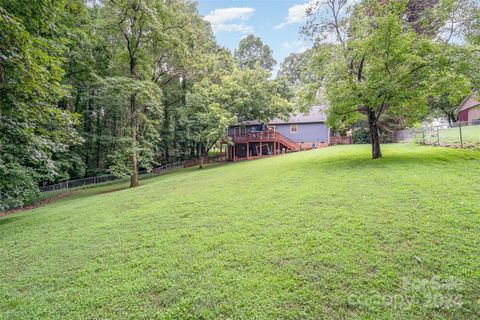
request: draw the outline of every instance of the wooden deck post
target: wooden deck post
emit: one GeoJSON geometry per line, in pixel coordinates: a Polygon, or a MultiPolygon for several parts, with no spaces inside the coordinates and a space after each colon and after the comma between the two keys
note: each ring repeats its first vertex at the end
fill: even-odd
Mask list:
{"type": "Polygon", "coordinates": [[[248,161],[249,158],[249,143],[247,140],[247,144],[246,157],[248,161]]]}
{"type": "Polygon", "coordinates": [[[263,150],[262,147],[262,143],[260,140],[260,157],[262,157],[263,150]]]}
{"type": "Polygon", "coordinates": [[[236,159],[236,146],[234,143],[233,148],[233,160],[235,163],[236,159]]]}

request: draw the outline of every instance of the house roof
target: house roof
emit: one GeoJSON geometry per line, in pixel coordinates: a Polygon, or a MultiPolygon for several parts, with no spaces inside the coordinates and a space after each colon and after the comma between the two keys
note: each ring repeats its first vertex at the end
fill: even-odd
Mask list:
{"type": "Polygon", "coordinates": [[[305,113],[298,113],[291,115],[289,119],[285,120],[281,119],[274,119],[268,123],[270,124],[284,124],[307,123],[312,123],[325,122],[327,118],[325,113],[326,105],[317,105],[310,108],[309,112],[305,113]]]}
{"type": "MultiPolygon", "coordinates": [[[[326,105],[317,105],[310,108],[309,112],[305,113],[299,113],[293,114],[286,120],[278,118],[273,119],[267,124],[272,125],[284,124],[307,123],[314,123],[325,122],[327,118],[325,113],[326,105]]],[[[241,121],[233,126],[238,126],[259,125],[263,123],[261,121],[255,120],[250,120],[246,121],[241,121]]]]}
{"type": "Polygon", "coordinates": [[[475,90],[465,98],[459,106],[458,108],[458,112],[476,107],[480,105],[480,100],[478,90],[475,90]]]}
{"type": "Polygon", "coordinates": [[[263,124],[260,121],[256,120],[249,120],[245,121],[240,121],[236,124],[233,126],[243,126],[254,125],[258,125],[263,124]]]}

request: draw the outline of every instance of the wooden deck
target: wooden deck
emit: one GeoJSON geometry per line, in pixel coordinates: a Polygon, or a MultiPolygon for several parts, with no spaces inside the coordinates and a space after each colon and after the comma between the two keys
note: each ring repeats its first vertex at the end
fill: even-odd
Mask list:
{"type": "Polygon", "coordinates": [[[270,156],[274,156],[281,153],[300,150],[300,145],[277,132],[273,131],[260,131],[258,132],[249,132],[241,134],[236,134],[230,137],[233,143],[233,146],[229,146],[228,161],[249,160],[270,156]]]}

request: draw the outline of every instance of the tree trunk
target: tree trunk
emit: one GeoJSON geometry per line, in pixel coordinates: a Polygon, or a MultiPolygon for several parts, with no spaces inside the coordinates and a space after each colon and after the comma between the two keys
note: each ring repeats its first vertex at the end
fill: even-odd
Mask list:
{"type": "Polygon", "coordinates": [[[455,113],[451,112],[453,113],[448,113],[447,115],[449,124],[452,125],[457,122],[457,117],[456,119],[455,113]]]}
{"type": "Polygon", "coordinates": [[[136,103],[136,95],[132,94],[130,98],[130,102],[131,132],[131,147],[132,151],[131,156],[131,180],[130,187],[134,187],[139,186],[137,153],[136,149],[137,145],[137,126],[136,103]]]}
{"type": "Polygon", "coordinates": [[[91,146],[93,143],[92,127],[93,101],[93,97],[95,93],[92,89],[91,96],[88,101],[86,111],[83,115],[84,125],[84,134],[86,137],[84,146],[85,154],[85,164],[87,169],[85,172],[85,177],[87,177],[89,173],[90,168],[90,164],[91,146]]]}
{"type": "MultiPolygon", "coordinates": [[[[4,69],[4,67],[2,63],[0,63],[0,93],[1,91],[3,96],[3,88],[5,80],[4,69]]],[[[0,136],[2,135],[3,117],[3,100],[0,96],[0,136]]],[[[0,163],[3,163],[3,144],[1,138],[0,141],[0,163]]],[[[0,184],[0,202],[4,201],[3,200],[2,184],[0,184]]]]}
{"type": "MultiPolygon", "coordinates": [[[[4,68],[3,64],[0,63],[0,92],[3,92],[3,88],[5,80],[4,72],[4,68]]],[[[1,134],[3,123],[3,100],[4,99],[0,98],[0,134],[1,134]]],[[[3,151],[3,145],[1,139],[0,140],[0,160],[1,162],[3,151]]],[[[0,194],[1,196],[1,191],[0,194]]]]}
{"type": "Polygon", "coordinates": [[[368,118],[370,134],[370,137],[372,149],[372,158],[375,159],[382,157],[382,155],[380,145],[379,131],[377,121],[378,123],[378,118],[375,113],[376,112],[368,110],[368,118]]]}
{"type": "Polygon", "coordinates": [[[205,157],[208,157],[208,152],[209,150],[207,146],[202,143],[202,144],[199,145],[199,151],[200,163],[199,167],[200,169],[203,168],[204,160],[205,157]]]}
{"type": "Polygon", "coordinates": [[[165,163],[169,163],[169,152],[170,135],[169,112],[168,107],[164,108],[164,118],[163,129],[164,127],[162,140],[164,141],[164,152],[165,150],[164,159],[165,163]]]}
{"type": "Polygon", "coordinates": [[[103,133],[103,128],[106,128],[105,117],[103,117],[103,124],[101,124],[100,117],[101,113],[99,109],[96,116],[96,127],[97,125],[96,132],[96,147],[95,156],[96,160],[95,164],[97,172],[101,171],[103,165],[103,161],[101,161],[101,146],[102,142],[101,138],[103,133]]]}

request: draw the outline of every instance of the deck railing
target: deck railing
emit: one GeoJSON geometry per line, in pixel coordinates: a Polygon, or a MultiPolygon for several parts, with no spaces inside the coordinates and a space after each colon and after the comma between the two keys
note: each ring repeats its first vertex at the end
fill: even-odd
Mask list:
{"type": "MultiPolygon", "coordinates": [[[[206,164],[219,162],[223,162],[227,160],[226,153],[219,153],[218,155],[212,156],[204,157],[203,164],[206,164]]],[[[201,160],[200,158],[199,158],[188,161],[185,161],[184,163],[184,167],[186,168],[194,166],[199,165],[201,160]]]]}
{"type": "Polygon", "coordinates": [[[288,143],[297,148],[299,148],[299,144],[296,142],[277,132],[277,133],[279,136],[280,137],[276,139],[279,141],[281,141],[282,140],[288,143]]]}
{"type": "Polygon", "coordinates": [[[294,148],[298,148],[298,143],[286,137],[278,132],[272,131],[260,131],[256,132],[236,133],[230,137],[234,138],[232,142],[237,143],[256,142],[261,141],[273,141],[282,142],[289,145],[288,147],[294,148]]]}
{"type": "Polygon", "coordinates": [[[269,131],[259,131],[257,132],[251,132],[235,134],[232,137],[234,141],[235,142],[255,140],[259,141],[260,140],[274,140],[276,137],[277,132],[269,131]]]}

